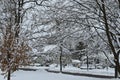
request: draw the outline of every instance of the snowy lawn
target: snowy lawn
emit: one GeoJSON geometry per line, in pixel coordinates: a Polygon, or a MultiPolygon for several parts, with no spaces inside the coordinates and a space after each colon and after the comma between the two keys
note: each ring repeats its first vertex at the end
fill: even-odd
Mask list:
{"type": "MultiPolygon", "coordinates": [[[[39,68],[39,70],[35,71],[23,71],[21,70],[17,71],[13,74],[12,75],[12,79],[10,80],[118,80],[116,79],[110,79],[96,78],[89,77],[77,76],[70,75],[58,73],[52,73],[46,72],[44,69],[46,68],[39,68]]],[[[1,74],[0,76],[0,80],[7,80],[5,79],[4,78],[1,74]]]]}

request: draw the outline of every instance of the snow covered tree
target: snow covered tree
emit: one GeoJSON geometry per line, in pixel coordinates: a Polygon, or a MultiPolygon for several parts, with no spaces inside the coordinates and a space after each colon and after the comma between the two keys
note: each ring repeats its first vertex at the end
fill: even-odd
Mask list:
{"type": "MultiPolygon", "coordinates": [[[[117,79],[118,75],[118,71],[120,74],[120,71],[119,66],[120,68],[119,61],[119,52],[117,52],[118,48],[117,50],[118,46],[117,48],[118,43],[116,42],[116,38],[115,40],[116,36],[116,34],[119,34],[120,32],[118,31],[119,29],[119,24],[118,26],[119,22],[118,24],[119,20],[118,22],[118,17],[120,17],[118,13],[112,13],[109,15],[108,16],[108,14],[110,10],[108,11],[107,12],[107,7],[109,9],[111,6],[110,7],[106,5],[108,4],[103,0],[101,0],[101,3],[100,3],[97,1],[96,1],[99,6],[100,9],[103,15],[103,19],[104,25],[105,30],[108,41],[108,43],[114,56],[115,61],[114,59],[115,63],[115,76],[117,79]],[[111,19],[116,19],[114,20],[110,21],[112,20],[111,19]],[[116,17],[117,14],[119,16],[116,17]],[[112,16],[110,17],[110,18],[109,20],[109,16],[112,16]],[[112,15],[113,15],[115,16],[113,17],[112,15]],[[114,32],[117,31],[119,32],[114,32]],[[113,37],[114,37],[115,37],[114,39],[113,37]]],[[[109,4],[111,4],[110,1],[109,4]]]]}
{"type": "MultiPolygon", "coordinates": [[[[57,5],[53,6],[53,9],[49,9],[54,12],[54,16],[51,18],[55,17],[54,18],[58,24],[64,23],[68,23],[69,25],[73,23],[72,27],[74,27],[74,25],[77,29],[82,30],[82,27],[86,27],[86,28],[88,27],[92,29],[93,30],[97,31],[98,35],[101,36],[101,39],[103,39],[103,43],[107,44],[110,47],[107,47],[111,50],[112,50],[114,57],[116,62],[114,63],[117,65],[119,64],[118,59],[119,58],[117,58],[120,51],[119,50],[118,44],[116,36],[120,33],[119,30],[119,1],[112,0],[103,2],[105,1],[91,0],[93,1],[85,0],[80,0],[82,1],[77,0],[73,0],[67,1],[69,0],[64,1],[60,0],[62,1],[55,4],[57,5]],[[99,34],[99,32],[104,32],[106,33],[106,37],[104,38],[100,35],[99,34]],[[107,22],[108,28],[107,27],[105,23],[107,22]],[[78,28],[75,26],[79,26],[78,28]],[[59,16],[57,15],[60,14],[59,16]],[[105,18],[106,16],[106,20],[105,18]],[[113,3],[115,4],[112,4],[113,3]],[[60,5],[61,4],[63,5],[60,5]],[[57,6],[58,5],[60,6],[57,6]],[[110,48],[111,46],[111,49],[110,48]]],[[[103,50],[105,50],[104,48],[103,50]]],[[[118,69],[117,71],[119,71],[118,69]]]]}
{"type": "MultiPolygon", "coordinates": [[[[6,76],[7,76],[7,80],[10,80],[11,73],[17,70],[20,66],[24,66],[30,64],[29,52],[31,51],[31,47],[30,47],[27,39],[25,34],[23,30],[23,27],[25,30],[25,26],[27,28],[25,25],[26,23],[23,24],[23,21],[26,20],[25,15],[27,11],[28,10],[32,8],[33,8],[33,6],[31,7],[27,7],[27,9],[25,5],[29,3],[33,3],[38,4],[36,5],[41,5],[44,0],[40,2],[40,4],[36,1],[38,0],[32,0],[34,1],[30,0],[1,0],[0,3],[1,6],[0,11],[1,12],[0,16],[0,20],[1,28],[0,28],[2,32],[1,37],[2,35],[1,40],[0,52],[1,60],[0,58],[1,69],[6,76]]],[[[32,4],[28,4],[30,5],[32,4]]]]}
{"type": "Polygon", "coordinates": [[[119,27],[119,22],[120,24],[119,19],[120,15],[119,14],[120,10],[119,12],[119,1],[117,0],[92,0],[93,1],[85,0],[87,1],[72,0],[75,2],[81,7],[84,9],[84,12],[86,15],[86,20],[87,18],[88,24],[86,24],[90,27],[94,27],[94,28],[97,32],[98,34],[103,40],[103,42],[106,42],[107,46],[108,44],[110,50],[111,50],[115,60],[114,59],[115,63],[115,77],[118,77],[118,72],[120,72],[119,67],[118,69],[119,65],[119,51],[120,53],[117,40],[117,36],[120,32],[118,31],[120,30],[119,27]],[[106,38],[104,38],[100,35],[99,35],[99,31],[100,33],[102,30],[105,34],[106,32],[106,38]],[[86,13],[85,12],[86,10],[88,12],[86,13]]]}

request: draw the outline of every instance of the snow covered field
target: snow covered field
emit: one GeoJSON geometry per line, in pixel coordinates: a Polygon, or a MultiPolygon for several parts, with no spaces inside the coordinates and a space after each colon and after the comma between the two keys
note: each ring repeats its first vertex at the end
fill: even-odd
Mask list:
{"type": "MultiPolygon", "coordinates": [[[[120,80],[118,79],[110,79],[96,78],[89,77],[77,76],[70,75],[58,73],[50,73],[45,71],[44,68],[40,68],[39,70],[35,71],[21,71],[23,70],[16,71],[13,75],[12,73],[12,77],[11,80],[120,80]]],[[[1,74],[0,76],[0,80],[7,80],[5,79],[4,78],[1,74]]]]}

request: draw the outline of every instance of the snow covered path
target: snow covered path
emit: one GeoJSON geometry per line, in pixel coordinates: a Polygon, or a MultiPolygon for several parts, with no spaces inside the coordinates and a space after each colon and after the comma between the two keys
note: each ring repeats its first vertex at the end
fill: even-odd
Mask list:
{"type": "MultiPolygon", "coordinates": [[[[33,71],[21,71],[23,70],[17,71],[13,74],[12,75],[12,79],[10,80],[117,80],[115,79],[110,79],[96,78],[89,77],[77,76],[70,75],[58,73],[51,73],[47,72],[43,69],[39,69],[41,70],[33,71]]],[[[2,75],[0,75],[0,80],[5,80],[7,79],[4,79],[2,75]]]]}

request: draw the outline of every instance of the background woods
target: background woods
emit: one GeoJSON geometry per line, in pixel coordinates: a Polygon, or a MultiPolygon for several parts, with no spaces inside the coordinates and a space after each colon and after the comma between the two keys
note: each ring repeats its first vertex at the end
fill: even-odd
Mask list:
{"type": "Polygon", "coordinates": [[[10,75],[21,67],[38,63],[41,66],[49,66],[55,64],[56,64],[56,67],[60,67],[60,72],[62,72],[65,67],[65,66],[72,65],[73,67],[77,67],[81,69],[86,66],[87,71],[88,70],[92,68],[96,69],[100,68],[115,68],[115,78],[119,77],[120,69],[119,61],[120,47],[120,1],[118,0],[62,0],[1,0],[0,3],[0,59],[0,68],[4,75],[6,75],[8,80],[10,80],[10,75]]]}

